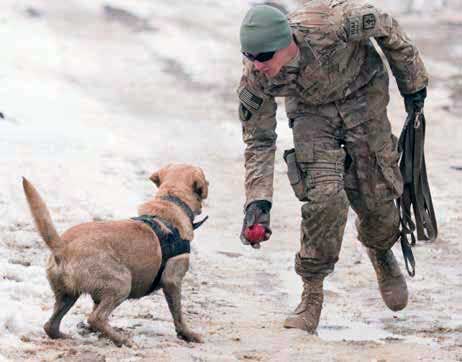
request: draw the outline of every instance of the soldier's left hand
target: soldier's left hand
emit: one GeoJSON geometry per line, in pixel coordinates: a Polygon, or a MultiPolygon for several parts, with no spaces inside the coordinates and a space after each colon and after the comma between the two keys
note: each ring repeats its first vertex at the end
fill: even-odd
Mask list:
{"type": "Polygon", "coordinates": [[[414,113],[420,112],[423,110],[424,106],[424,102],[427,95],[427,91],[426,87],[419,91],[411,94],[405,94],[403,95],[404,99],[406,112],[409,114],[414,113]]]}

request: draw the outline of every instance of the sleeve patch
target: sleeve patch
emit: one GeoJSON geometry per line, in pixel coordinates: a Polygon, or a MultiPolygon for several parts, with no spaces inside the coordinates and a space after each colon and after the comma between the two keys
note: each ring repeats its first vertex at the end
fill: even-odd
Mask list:
{"type": "Polygon", "coordinates": [[[362,25],[364,30],[370,30],[375,28],[376,22],[376,18],[374,14],[370,13],[365,15],[364,14],[362,21],[362,25]]]}
{"type": "Polygon", "coordinates": [[[239,114],[240,120],[244,122],[249,120],[252,116],[252,113],[241,103],[239,107],[239,114]]]}
{"type": "Polygon", "coordinates": [[[241,102],[249,108],[254,109],[252,110],[258,111],[263,103],[263,99],[257,96],[251,92],[246,88],[243,88],[239,94],[239,98],[241,102]]]}
{"type": "Polygon", "coordinates": [[[348,24],[349,36],[353,38],[359,36],[361,32],[361,21],[360,17],[356,16],[354,16],[348,18],[348,24]]]}

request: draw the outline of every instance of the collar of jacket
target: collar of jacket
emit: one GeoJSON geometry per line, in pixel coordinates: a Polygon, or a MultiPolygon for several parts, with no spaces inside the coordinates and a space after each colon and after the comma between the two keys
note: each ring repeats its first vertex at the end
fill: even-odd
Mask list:
{"type": "Polygon", "coordinates": [[[284,67],[299,68],[300,66],[300,60],[301,58],[300,53],[301,53],[300,49],[297,43],[297,49],[298,47],[297,53],[288,63],[284,65],[284,67]]]}
{"type": "Polygon", "coordinates": [[[208,218],[208,216],[207,216],[202,220],[196,223],[194,223],[194,213],[190,207],[183,201],[179,198],[173,195],[165,195],[167,196],[162,196],[161,199],[172,203],[178,206],[185,212],[188,217],[189,218],[194,230],[200,227],[208,218]]]}

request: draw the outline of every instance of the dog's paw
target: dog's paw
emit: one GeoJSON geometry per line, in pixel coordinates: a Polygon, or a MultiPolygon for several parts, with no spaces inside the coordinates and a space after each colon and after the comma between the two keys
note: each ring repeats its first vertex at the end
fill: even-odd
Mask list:
{"type": "Polygon", "coordinates": [[[137,349],[140,347],[130,338],[127,338],[122,341],[123,345],[127,346],[128,348],[137,349]]]}
{"type": "Polygon", "coordinates": [[[55,328],[52,328],[51,324],[50,323],[46,323],[44,327],[44,330],[48,336],[52,339],[70,339],[71,337],[70,335],[60,332],[59,329],[55,328]]]}
{"type": "Polygon", "coordinates": [[[70,339],[72,338],[71,335],[60,332],[58,332],[58,333],[52,336],[49,337],[52,339],[70,339]]]}
{"type": "Polygon", "coordinates": [[[121,347],[125,345],[126,347],[136,349],[138,348],[137,344],[130,338],[124,337],[119,337],[115,338],[111,338],[113,342],[117,347],[121,347]]]}
{"type": "Polygon", "coordinates": [[[183,332],[178,332],[178,334],[177,334],[179,338],[184,340],[188,342],[199,343],[203,343],[203,339],[201,335],[197,333],[189,331],[185,331],[183,332]]]}
{"type": "Polygon", "coordinates": [[[82,321],[77,324],[77,327],[79,335],[84,336],[86,336],[92,333],[97,333],[97,330],[89,325],[82,321]]]}

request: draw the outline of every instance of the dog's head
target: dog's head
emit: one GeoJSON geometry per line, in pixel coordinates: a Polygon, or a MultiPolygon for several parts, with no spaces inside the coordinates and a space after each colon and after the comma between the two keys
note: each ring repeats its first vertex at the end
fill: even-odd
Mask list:
{"type": "Polygon", "coordinates": [[[194,214],[199,215],[202,210],[202,201],[208,197],[208,186],[209,184],[205,177],[205,175],[201,168],[185,164],[169,164],[151,175],[150,179],[158,188],[180,198],[190,206],[194,213],[194,214]]]}

